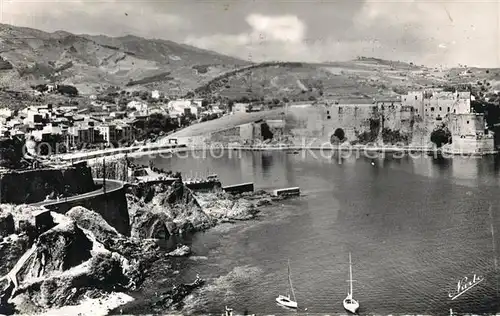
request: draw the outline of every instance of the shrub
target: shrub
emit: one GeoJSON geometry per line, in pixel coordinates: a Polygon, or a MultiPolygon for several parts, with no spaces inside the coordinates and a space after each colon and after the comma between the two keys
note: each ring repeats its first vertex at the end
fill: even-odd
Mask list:
{"type": "Polygon", "coordinates": [[[76,96],[78,95],[78,91],[76,87],[68,85],[59,85],[57,89],[58,92],[64,95],[72,96],[76,96]]]}
{"type": "Polygon", "coordinates": [[[450,132],[446,127],[443,127],[436,129],[431,133],[430,140],[439,148],[446,144],[451,144],[452,137],[450,132]]]}

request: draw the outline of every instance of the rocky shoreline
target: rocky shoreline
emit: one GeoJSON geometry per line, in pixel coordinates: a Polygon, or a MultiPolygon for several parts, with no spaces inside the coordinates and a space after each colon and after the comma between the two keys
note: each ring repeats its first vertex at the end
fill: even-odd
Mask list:
{"type": "MultiPolygon", "coordinates": [[[[67,310],[72,306],[82,306],[79,312],[92,310],[92,315],[106,315],[110,310],[116,312],[122,310],[121,304],[133,304],[133,293],[139,289],[147,276],[152,265],[160,258],[167,269],[176,261],[190,254],[190,248],[180,247],[169,254],[161,252],[157,241],[203,231],[223,222],[249,220],[257,217],[260,207],[271,204],[274,199],[264,191],[233,196],[225,192],[194,193],[179,180],[170,186],[158,184],[139,191],[130,191],[127,195],[131,227],[131,237],[121,235],[98,214],[82,207],[75,207],[64,215],[50,212],[41,207],[0,205],[0,254],[3,258],[0,267],[0,288],[0,313],[40,314],[67,310]]],[[[197,279],[191,283],[173,283],[170,289],[161,293],[153,303],[153,308],[175,312],[181,308],[183,299],[203,284],[203,280],[197,279]]],[[[169,269],[173,278],[177,269],[169,269]]]]}

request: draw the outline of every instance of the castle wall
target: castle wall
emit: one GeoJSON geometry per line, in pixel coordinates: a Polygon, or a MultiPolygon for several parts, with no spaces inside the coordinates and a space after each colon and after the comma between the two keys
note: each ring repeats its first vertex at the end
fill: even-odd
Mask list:
{"type": "Polygon", "coordinates": [[[249,124],[246,124],[239,126],[239,134],[240,140],[244,140],[243,141],[247,140],[251,140],[255,139],[254,136],[254,127],[252,123],[247,123],[249,124]]]}
{"type": "Polygon", "coordinates": [[[485,126],[484,115],[480,114],[470,113],[472,114],[449,114],[449,120],[448,127],[453,136],[455,136],[459,138],[480,136],[484,135],[485,126]]]}
{"type": "Polygon", "coordinates": [[[351,141],[357,139],[357,135],[364,132],[370,131],[370,119],[378,120],[378,112],[376,104],[333,104],[329,109],[331,118],[324,120],[324,126],[323,131],[327,141],[337,128],[342,128],[344,131],[346,139],[351,141]]]}
{"type": "MultiPolygon", "coordinates": [[[[455,145],[462,146],[474,151],[491,149],[492,138],[484,137],[484,116],[471,113],[469,92],[414,91],[402,96],[400,101],[379,101],[375,103],[345,104],[305,104],[288,106],[285,110],[284,123],[269,121],[268,123],[275,139],[279,138],[284,133],[291,138],[296,145],[320,146],[329,142],[336,129],[341,128],[344,132],[347,142],[364,144],[373,142],[379,145],[404,144],[415,146],[428,146],[432,145],[430,138],[432,131],[446,125],[451,131],[455,145]],[[455,141],[457,138],[463,140],[455,141]]],[[[241,125],[234,129],[212,134],[212,140],[238,141],[256,139],[261,139],[261,124],[255,123],[241,125]]]]}

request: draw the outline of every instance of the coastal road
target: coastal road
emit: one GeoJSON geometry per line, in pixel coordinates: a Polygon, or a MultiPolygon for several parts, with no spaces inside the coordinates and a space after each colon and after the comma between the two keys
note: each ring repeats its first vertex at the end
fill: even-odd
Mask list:
{"type": "MultiPolygon", "coordinates": [[[[71,202],[88,199],[89,198],[99,196],[104,194],[109,193],[122,189],[126,183],[118,180],[106,179],[105,183],[105,187],[89,192],[78,195],[65,198],[60,198],[59,200],[55,200],[55,199],[29,204],[31,206],[46,206],[55,205],[60,203],[71,202]]],[[[93,179],[96,184],[102,185],[104,179],[93,179]]]]}

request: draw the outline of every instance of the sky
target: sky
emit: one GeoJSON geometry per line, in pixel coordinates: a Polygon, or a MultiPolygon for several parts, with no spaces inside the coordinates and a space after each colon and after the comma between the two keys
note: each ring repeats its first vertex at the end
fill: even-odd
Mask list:
{"type": "Polygon", "coordinates": [[[21,0],[0,0],[0,22],[50,31],[63,30],[79,34],[101,34],[113,36],[132,35],[170,40],[257,62],[275,60],[312,62],[341,61],[366,56],[411,62],[433,66],[455,66],[459,64],[484,67],[500,67],[500,0],[415,0],[411,1],[331,0],[160,0],[153,1],[91,0],[55,0],[51,1],[21,0]]]}

